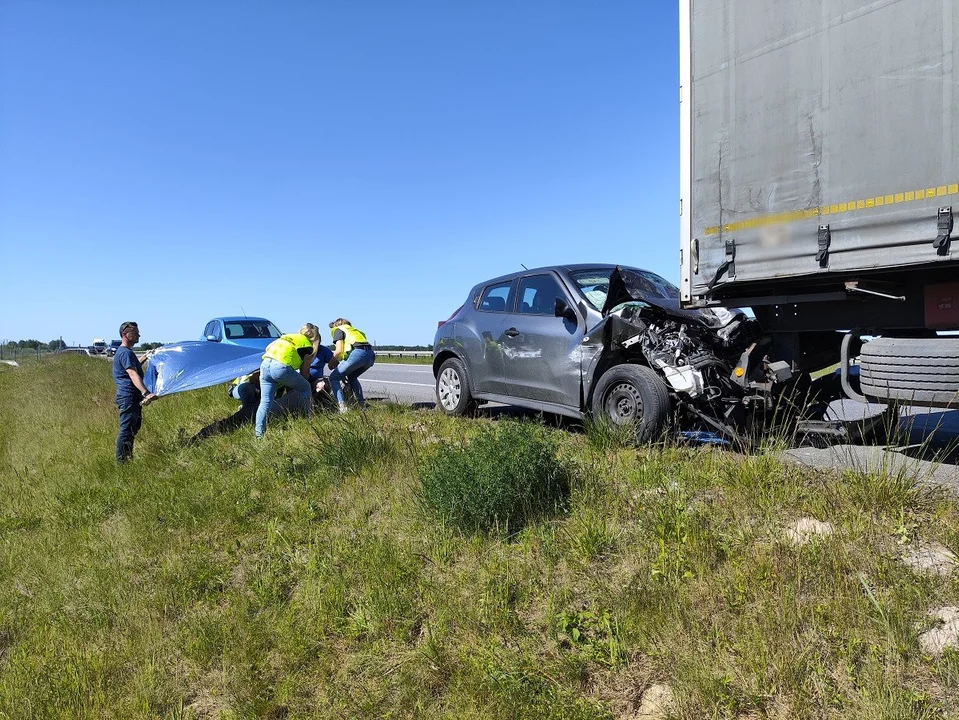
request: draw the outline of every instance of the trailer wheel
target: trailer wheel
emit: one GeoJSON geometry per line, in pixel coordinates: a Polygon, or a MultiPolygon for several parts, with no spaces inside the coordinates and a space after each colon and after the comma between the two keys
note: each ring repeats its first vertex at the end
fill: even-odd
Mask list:
{"type": "Polygon", "coordinates": [[[865,343],[860,353],[860,382],[863,395],[887,401],[892,400],[910,404],[943,407],[956,407],[959,403],[959,337],[915,338],[887,338],[883,337],[865,343]]]}
{"type": "Polygon", "coordinates": [[[592,417],[597,421],[610,423],[616,426],[634,425],[637,445],[647,443],[661,431],[669,412],[671,403],[668,391],[663,381],[651,368],[642,365],[622,364],[610,369],[602,375],[593,394],[592,405],[592,417]]]}

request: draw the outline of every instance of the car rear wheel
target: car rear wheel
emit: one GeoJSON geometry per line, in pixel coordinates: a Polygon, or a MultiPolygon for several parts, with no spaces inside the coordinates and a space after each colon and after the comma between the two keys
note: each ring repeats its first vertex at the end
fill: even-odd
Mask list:
{"type": "Polygon", "coordinates": [[[457,358],[449,358],[441,366],[437,375],[436,384],[436,390],[437,406],[445,413],[452,416],[459,416],[470,413],[475,409],[476,404],[471,395],[467,372],[462,361],[457,358]]]}
{"type": "Polygon", "coordinates": [[[636,441],[639,445],[648,442],[657,436],[664,426],[670,407],[669,393],[663,381],[651,368],[641,365],[623,364],[612,368],[602,375],[593,394],[592,415],[595,421],[609,423],[615,426],[634,426],[636,441]]]}

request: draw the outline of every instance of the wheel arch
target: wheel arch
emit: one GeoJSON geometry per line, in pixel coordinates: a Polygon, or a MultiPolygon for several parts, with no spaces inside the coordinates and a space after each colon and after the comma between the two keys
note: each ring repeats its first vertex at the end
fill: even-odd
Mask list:
{"type": "Polygon", "coordinates": [[[470,385],[470,390],[473,391],[473,376],[472,369],[469,362],[463,355],[448,349],[444,349],[434,357],[432,365],[432,370],[435,381],[437,379],[441,366],[449,359],[454,358],[462,362],[467,372],[467,379],[470,385]]]}

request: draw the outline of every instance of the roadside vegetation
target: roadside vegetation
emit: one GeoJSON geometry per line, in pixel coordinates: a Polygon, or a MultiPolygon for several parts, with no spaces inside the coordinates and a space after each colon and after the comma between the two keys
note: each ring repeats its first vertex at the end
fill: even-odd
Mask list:
{"type": "Polygon", "coordinates": [[[0,718],[569,718],[959,718],[959,652],[929,654],[919,646],[933,608],[959,605],[959,578],[912,569],[899,560],[905,548],[935,542],[959,552],[959,504],[946,492],[891,474],[817,473],[778,460],[773,448],[750,457],[668,443],[636,451],[603,427],[580,432],[488,418],[459,419],[387,405],[347,415],[273,423],[260,444],[249,429],[187,445],[196,429],[235,410],[221,387],[164,398],[148,408],[132,462],[119,468],[112,459],[117,420],[108,365],[80,357],[59,357],[0,371],[0,718]],[[796,529],[797,520],[814,521],[815,533],[796,529]]]}
{"type": "Polygon", "coordinates": [[[389,356],[389,353],[377,351],[377,363],[424,365],[430,366],[432,363],[432,356],[398,356],[400,355],[389,356]]]}

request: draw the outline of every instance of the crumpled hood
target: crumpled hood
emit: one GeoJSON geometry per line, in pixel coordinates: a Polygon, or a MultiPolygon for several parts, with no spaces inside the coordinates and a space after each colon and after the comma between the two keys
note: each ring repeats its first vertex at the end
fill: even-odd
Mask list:
{"type": "Polygon", "coordinates": [[[628,268],[617,266],[611,274],[607,299],[601,311],[604,318],[616,307],[624,303],[640,301],[653,306],[674,317],[715,329],[724,327],[745,314],[739,310],[728,310],[724,308],[696,310],[682,309],[678,298],[664,298],[651,295],[640,289],[648,282],[628,268]]]}

